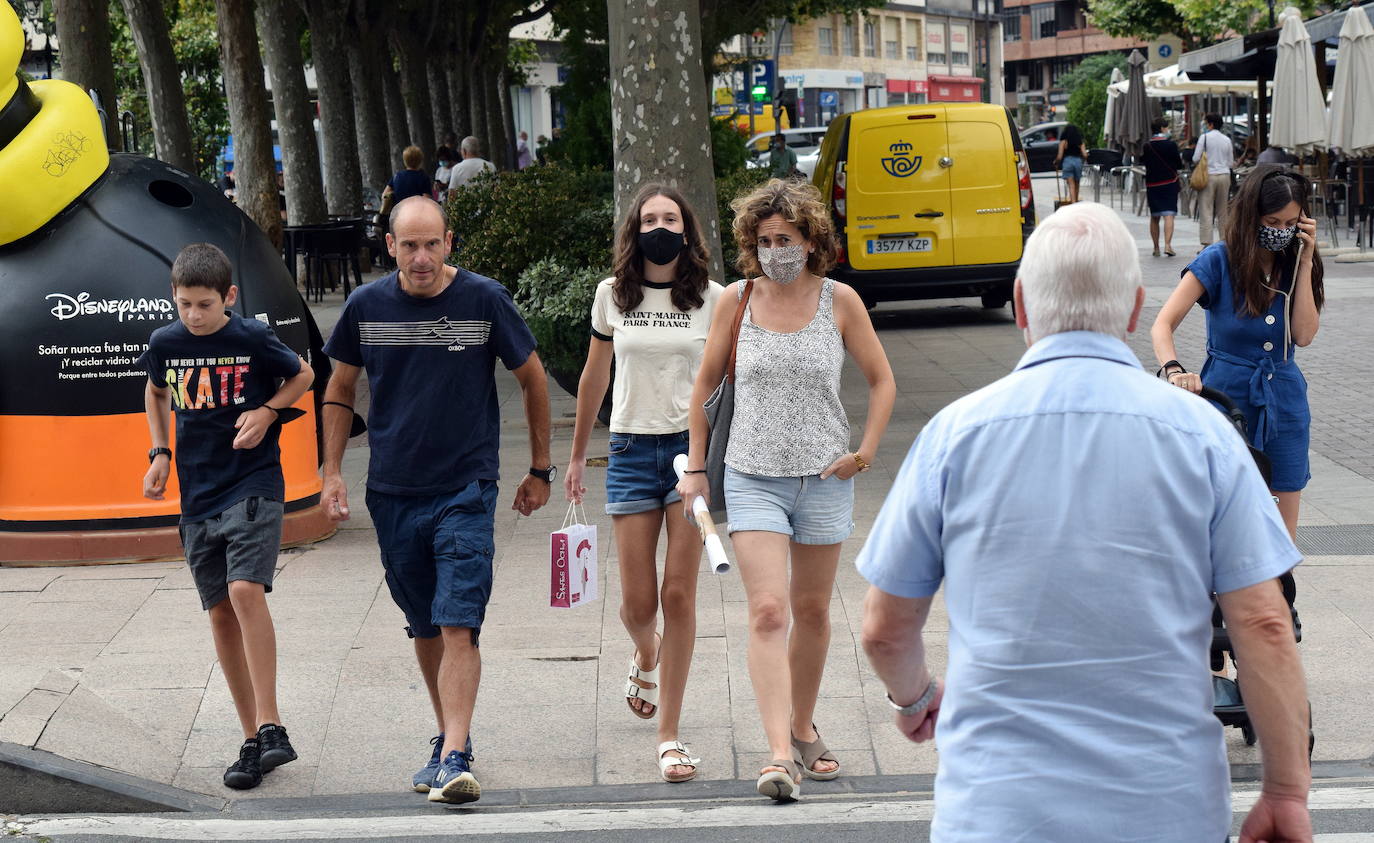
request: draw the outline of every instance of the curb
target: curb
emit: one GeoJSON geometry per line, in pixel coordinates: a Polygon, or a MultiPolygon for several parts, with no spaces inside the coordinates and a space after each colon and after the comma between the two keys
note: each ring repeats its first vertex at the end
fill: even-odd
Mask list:
{"type": "Polygon", "coordinates": [[[9,814],[186,812],[217,813],[224,809],[226,800],[192,792],[84,762],[67,759],[47,752],[7,742],[0,742],[0,812],[9,814]]]}

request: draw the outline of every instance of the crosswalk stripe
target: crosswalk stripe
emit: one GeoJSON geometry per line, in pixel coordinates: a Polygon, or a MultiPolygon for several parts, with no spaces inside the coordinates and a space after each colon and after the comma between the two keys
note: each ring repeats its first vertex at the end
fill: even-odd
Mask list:
{"type": "MultiPolygon", "coordinates": [[[[933,816],[932,800],[848,801],[814,798],[781,809],[767,803],[672,807],[599,806],[594,808],[483,812],[478,808],[456,816],[448,811],[406,816],[257,819],[148,817],[117,815],[42,818],[22,821],[25,835],[55,837],[84,834],[121,838],[195,841],[296,839],[356,839],[445,835],[459,830],[465,835],[612,832],[669,828],[703,828],[929,822],[933,816]]],[[[1320,788],[1313,791],[1309,801],[1311,811],[1374,809],[1374,786],[1320,788]]],[[[1318,843],[1374,843],[1374,833],[1328,833],[1315,835],[1318,843]]],[[[1233,794],[1233,810],[1240,815],[1255,802],[1259,791],[1247,790],[1233,794]]]]}

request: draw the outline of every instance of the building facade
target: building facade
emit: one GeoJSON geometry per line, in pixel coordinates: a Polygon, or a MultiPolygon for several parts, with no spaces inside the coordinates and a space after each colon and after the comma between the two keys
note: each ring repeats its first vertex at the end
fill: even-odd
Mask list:
{"type": "Polygon", "coordinates": [[[1083,4],[1075,0],[1003,0],[1002,22],[1006,104],[1016,110],[1023,126],[1050,119],[1062,119],[1070,92],[1058,86],[1060,79],[1090,55],[1109,52],[1123,52],[1137,47],[1146,48],[1146,42],[1128,38],[1114,38],[1088,24],[1083,4]]]}
{"type": "MultiPolygon", "coordinates": [[[[779,41],[776,31],[758,39],[741,38],[723,46],[725,56],[770,58],[777,40],[779,82],[785,103],[796,105],[797,126],[823,126],[840,113],[892,104],[963,101],[1003,101],[1000,0],[936,0],[930,2],[891,3],[863,14],[844,15],[834,14],[783,27],[779,41]]],[[[720,79],[717,86],[740,86],[739,80],[720,79]]]]}

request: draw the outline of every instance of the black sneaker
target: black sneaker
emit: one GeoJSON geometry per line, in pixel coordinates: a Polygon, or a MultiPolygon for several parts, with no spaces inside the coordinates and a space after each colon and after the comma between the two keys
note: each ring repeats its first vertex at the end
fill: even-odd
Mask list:
{"type": "Polygon", "coordinates": [[[257,741],[260,746],[261,754],[261,770],[265,773],[298,758],[284,727],[274,724],[265,724],[259,728],[257,735],[257,741]]]}
{"type": "Polygon", "coordinates": [[[262,779],[262,771],[260,759],[259,743],[258,739],[246,739],[241,748],[239,760],[225,771],[223,781],[226,787],[235,789],[244,790],[253,788],[260,784],[262,779]]]}

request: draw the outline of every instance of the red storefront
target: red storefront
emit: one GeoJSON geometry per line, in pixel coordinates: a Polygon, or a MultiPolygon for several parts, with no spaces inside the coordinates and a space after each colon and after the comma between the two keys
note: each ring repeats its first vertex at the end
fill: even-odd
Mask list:
{"type": "Polygon", "coordinates": [[[982,86],[984,79],[977,77],[930,74],[928,83],[929,87],[929,102],[978,102],[982,100],[982,86]]]}
{"type": "Polygon", "coordinates": [[[918,103],[927,101],[928,89],[928,83],[924,80],[904,80],[888,78],[886,84],[889,104],[918,103]]]}

